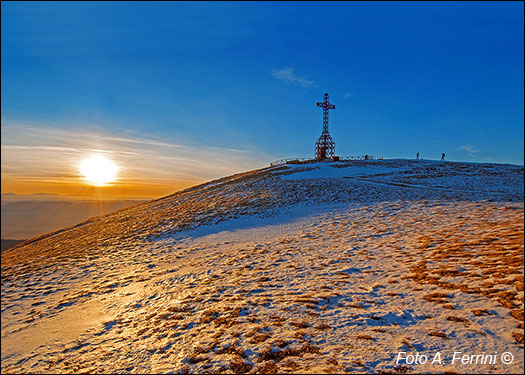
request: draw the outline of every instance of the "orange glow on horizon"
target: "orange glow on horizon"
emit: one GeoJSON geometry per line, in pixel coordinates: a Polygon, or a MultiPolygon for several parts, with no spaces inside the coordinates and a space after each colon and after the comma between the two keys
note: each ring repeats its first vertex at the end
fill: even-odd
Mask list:
{"type": "Polygon", "coordinates": [[[138,137],[122,137],[122,135],[93,130],[88,126],[70,129],[22,124],[6,124],[2,123],[2,155],[1,192],[17,194],[48,194],[87,200],[144,200],[162,197],[193,186],[218,178],[258,167],[266,163],[256,158],[248,156],[244,150],[198,147],[138,137]],[[96,155],[99,155],[98,161],[86,162],[96,155]]]}
{"type": "Polygon", "coordinates": [[[145,183],[129,182],[125,183],[120,181],[110,185],[100,186],[87,185],[82,179],[74,182],[41,180],[21,181],[16,181],[2,178],[1,193],[30,194],[36,194],[40,193],[49,194],[56,194],[79,199],[104,199],[111,200],[134,199],[150,199],[159,198],[198,184],[206,181],[181,180],[172,182],[164,181],[156,183],[145,183]]]}

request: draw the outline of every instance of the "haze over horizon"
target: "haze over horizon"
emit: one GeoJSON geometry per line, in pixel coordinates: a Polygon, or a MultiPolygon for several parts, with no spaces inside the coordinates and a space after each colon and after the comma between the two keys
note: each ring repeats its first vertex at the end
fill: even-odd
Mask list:
{"type": "Polygon", "coordinates": [[[336,155],[345,156],[370,154],[390,158],[414,158],[418,151],[423,159],[439,159],[443,151],[449,161],[489,162],[523,164],[523,69],[523,2],[388,3],[382,2],[235,3],[95,2],[2,2],[1,25],[2,101],[1,105],[2,193],[30,194],[43,193],[75,196],[158,197],[201,182],[268,165],[273,160],[294,157],[313,157],[314,143],[322,130],[322,112],[315,105],[326,91],[337,108],[330,113],[330,131],[336,143],[336,155]],[[87,185],[79,171],[79,164],[93,154],[101,154],[118,165],[117,179],[100,188],[87,185]]]}

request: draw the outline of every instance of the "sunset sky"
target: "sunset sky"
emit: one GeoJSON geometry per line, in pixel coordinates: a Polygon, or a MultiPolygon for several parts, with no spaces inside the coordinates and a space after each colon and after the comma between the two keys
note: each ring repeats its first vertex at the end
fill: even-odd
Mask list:
{"type": "Polygon", "coordinates": [[[330,112],[330,131],[336,143],[336,155],[347,156],[370,154],[387,158],[414,158],[417,151],[426,159],[438,159],[445,151],[447,160],[523,164],[524,142],[524,37],[523,2],[188,2],[1,2],[1,165],[2,193],[46,193],[87,196],[102,191],[109,196],[134,197],[158,197],[195,184],[234,173],[266,166],[275,159],[314,156],[314,144],[322,129],[322,111],[315,105],[327,91],[336,109],[330,112]],[[118,165],[117,180],[101,188],[88,185],[79,172],[80,162],[94,154],[103,155],[118,165]]]}

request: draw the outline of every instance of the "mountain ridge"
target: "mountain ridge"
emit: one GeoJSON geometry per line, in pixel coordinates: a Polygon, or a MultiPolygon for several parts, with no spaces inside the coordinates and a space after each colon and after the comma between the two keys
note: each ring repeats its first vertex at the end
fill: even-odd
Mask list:
{"type": "Polygon", "coordinates": [[[8,250],[2,256],[2,372],[115,372],[148,373],[297,372],[301,373],[466,371],[474,373],[518,373],[523,370],[523,167],[508,165],[484,165],[431,161],[385,160],[332,163],[299,163],[251,171],[202,184],[156,200],[116,211],[8,250]],[[493,353],[495,348],[513,353],[514,363],[460,367],[449,362],[437,368],[429,363],[415,368],[395,362],[396,352],[449,353],[456,351],[493,353]]]}
{"type": "MultiPolygon", "coordinates": [[[[156,204],[173,200],[177,203],[176,199],[180,196],[186,196],[201,190],[205,190],[229,183],[241,183],[245,180],[253,178],[257,176],[267,176],[268,172],[282,172],[276,174],[276,176],[297,173],[295,169],[299,168],[304,171],[315,167],[317,163],[310,161],[293,164],[262,168],[250,171],[238,173],[233,175],[224,177],[201,184],[187,188],[169,195],[128,207],[123,208],[100,216],[93,217],[71,226],[59,229],[55,231],[38,236],[21,243],[10,249],[11,251],[54,236],[89,224],[93,224],[100,220],[103,220],[119,213],[124,213],[130,210],[136,210],[141,207],[150,206],[154,208],[156,204]]],[[[425,173],[429,173],[436,172],[435,168],[457,166],[461,169],[472,166],[488,169],[492,169],[498,166],[501,168],[510,168],[515,172],[523,176],[523,167],[506,164],[450,162],[444,163],[429,161],[420,161],[397,159],[392,160],[370,161],[352,161],[336,163],[325,163],[321,164],[329,167],[342,169],[354,166],[366,166],[365,167],[388,165],[393,163],[413,165],[423,168],[425,173]]],[[[191,224],[182,221],[180,224],[182,230],[191,224]]],[[[6,252],[3,256],[10,260],[10,253],[6,252]]],[[[261,199],[268,198],[264,196],[259,196],[255,198],[261,199]]],[[[432,174],[427,174],[423,177],[432,177],[432,174]]]]}

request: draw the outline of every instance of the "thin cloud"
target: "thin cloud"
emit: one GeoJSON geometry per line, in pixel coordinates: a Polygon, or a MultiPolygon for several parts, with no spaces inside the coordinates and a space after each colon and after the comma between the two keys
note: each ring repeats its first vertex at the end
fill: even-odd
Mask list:
{"type": "Polygon", "coordinates": [[[14,183],[34,180],[65,184],[75,184],[81,177],[78,170],[79,162],[92,153],[104,153],[121,167],[119,174],[119,184],[141,184],[155,188],[159,184],[174,186],[173,191],[177,190],[182,182],[187,181],[192,184],[259,167],[267,164],[270,158],[256,150],[217,147],[213,146],[195,146],[148,138],[121,136],[111,132],[91,131],[84,129],[60,129],[52,127],[2,124],[1,166],[3,183],[7,181],[14,183]]]}
{"type": "Polygon", "coordinates": [[[476,156],[474,155],[480,151],[473,145],[469,143],[460,147],[460,149],[464,150],[465,151],[471,156],[476,156]]]}
{"type": "Polygon", "coordinates": [[[297,76],[294,72],[294,68],[289,67],[285,67],[281,69],[272,69],[272,76],[276,79],[280,80],[288,84],[295,84],[300,86],[304,88],[312,87],[316,87],[318,86],[316,82],[312,80],[302,77],[297,76]]]}

